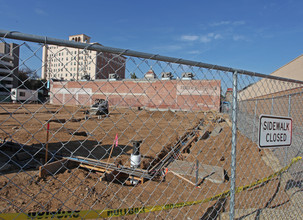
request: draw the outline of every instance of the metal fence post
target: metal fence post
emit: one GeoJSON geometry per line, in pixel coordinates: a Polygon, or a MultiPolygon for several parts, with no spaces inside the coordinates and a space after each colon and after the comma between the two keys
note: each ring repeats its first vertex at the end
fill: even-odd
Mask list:
{"type": "Polygon", "coordinates": [[[256,100],[255,103],[254,115],[253,122],[253,134],[252,141],[255,142],[255,130],[256,124],[257,110],[258,100],[256,100]]]}
{"type": "Polygon", "coordinates": [[[236,169],[236,151],[237,131],[237,83],[237,77],[238,75],[236,70],[233,74],[233,94],[232,113],[232,140],[231,159],[231,179],[230,198],[230,219],[232,220],[234,219],[235,209],[235,189],[236,169]]]}
{"type": "Polygon", "coordinates": [[[274,113],[274,97],[271,97],[271,105],[270,114],[273,115],[274,113]]]}
{"type": "Polygon", "coordinates": [[[291,115],[291,95],[289,95],[288,104],[288,117],[292,116],[291,115]]]}
{"type": "MultiPolygon", "coordinates": [[[[291,95],[289,95],[288,104],[288,117],[292,116],[291,115],[291,95]]],[[[287,162],[288,154],[288,147],[285,147],[285,159],[284,164],[288,163],[287,162]]]]}

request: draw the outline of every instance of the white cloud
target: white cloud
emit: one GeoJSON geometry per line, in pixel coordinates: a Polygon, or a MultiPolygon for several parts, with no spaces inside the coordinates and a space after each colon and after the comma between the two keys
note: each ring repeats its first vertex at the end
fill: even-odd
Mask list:
{"type": "Polygon", "coordinates": [[[230,21],[222,21],[218,22],[214,22],[209,25],[211,26],[218,26],[227,25],[231,23],[230,21]]]}
{"type": "Polygon", "coordinates": [[[195,41],[199,39],[199,36],[195,35],[182,35],[181,38],[182,40],[189,41],[195,41]]]}
{"type": "Polygon", "coordinates": [[[245,23],[245,21],[241,20],[237,21],[222,21],[210,23],[209,26],[213,27],[222,26],[232,25],[233,26],[244,25],[245,23]]]}
{"type": "Polygon", "coordinates": [[[235,21],[234,20],[233,25],[243,25],[247,22],[243,21],[235,21]]]}
{"type": "Polygon", "coordinates": [[[212,39],[210,37],[206,35],[200,37],[200,41],[203,43],[206,43],[211,42],[212,39]]]}
{"type": "Polygon", "coordinates": [[[214,39],[217,39],[215,40],[219,39],[223,39],[223,36],[221,34],[216,34],[214,37],[214,39]]]}
{"type": "Polygon", "coordinates": [[[35,11],[36,14],[41,15],[47,15],[47,13],[43,10],[39,8],[36,8],[35,11]]]}
{"type": "Polygon", "coordinates": [[[221,34],[217,34],[210,32],[212,33],[209,33],[205,35],[200,36],[200,41],[203,43],[207,43],[213,41],[211,40],[215,40],[222,39],[223,38],[221,34]]]}
{"type": "Polygon", "coordinates": [[[233,38],[234,41],[245,40],[246,40],[246,37],[242,35],[234,35],[233,38]]]}
{"type": "Polygon", "coordinates": [[[192,50],[194,51],[189,51],[188,54],[198,54],[202,53],[198,50],[192,50]]]}

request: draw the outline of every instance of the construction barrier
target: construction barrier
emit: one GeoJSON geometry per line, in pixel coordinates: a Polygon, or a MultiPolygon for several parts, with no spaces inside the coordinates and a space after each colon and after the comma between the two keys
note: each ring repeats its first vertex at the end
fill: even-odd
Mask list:
{"type": "MultiPolygon", "coordinates": [[[[151,206],[142,207],[126,208],[119,209],[97,210],[68,211],[46,212],[31,212],[26,214],[24,213],[6,213],[0,214],[0,219],[4,219],[8,220],[15,219],[13,220],[24,219],[51,219],[55,218],[62,219],[91,219],[98,218],[119,217],[129,215],[159,211],[172,209],[195,205],[212,201],[230,196],[230,190],[226,191],[211,197],[201,200],[171,204],[151,206]]],[[[291,163],[278,171],[264,178],[247,185],[238,187],[236,189],[236,193],[238,193],[256,186],[266,182],[280,175],[284,172],[288,170],[292,165],[303,158],[299,156],[292,159],[291,163]]]]}
{"type": "Polygon", "coordinates": [[[302,194],[292,192],[302,185],[303,174],[301,163],[296,163],[302,157],[303,131],[303,81],[292,77],[300,74],[287,74],[299,70],[303,63],[303,55],[272,74],[264,74],[232,67],[170,57],[149,53],[103,46],[101,42],[84,34],[69,36],[68,40],[4,30],[0,31],[0,219],[47,219],[51,218],[70,219],[101,218],[125,216],[129,219],[139,217],[143,219],[214,219],[223,209],[228,209],[231,220],[235,217],[236,211],[245,209],[262,210],[270,205],[276,209],[268,216],[272,219],[297,219],[303,216],[302,194]],[[272,194],[279,179],[285,188],[277,197],[272,194]],[[261,115],[265,115],[272,127],[262,126],[261,115]],[[292,119],[288,126],[280,126],[284,119],[292,119]],[[264,138],[273,136],[289,138],[264,138]],[[286,171],[282,179],[279,175],[286,171]],[[287,213],[292,210],[292,217],[287,213]]]}

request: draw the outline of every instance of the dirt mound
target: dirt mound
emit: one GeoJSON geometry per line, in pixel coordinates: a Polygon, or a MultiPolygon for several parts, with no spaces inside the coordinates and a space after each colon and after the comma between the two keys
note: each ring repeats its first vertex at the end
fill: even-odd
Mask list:
{"type": "MultiPolygon", "coordinates": [[[[89,119],[76,122],[66,120],[64,125],[55,121],[50,123],[49,150],[70,155],[88,157],[107,163],[116,134],[118,134],[118,146],[114,148],[109,162],[118,165],[130,166],[130,156],[132,152],[131,139],[143,140],[140,150],[142,157],[141,168],[148,169],[167,154],[178,140],[204,119],[199,132],[209,132],[206,138],[193,141],[189,153],[184,155],[184,160],[191,162],[198,160],[201,164],[213,165],[223,167],[230,175],[231,151],[231,124],[226,115],[220,115],[214,112],[203,113],[191,112],[149,111],[144,110],[133,111],[123,107],[111,112],[111,117],[99,119],[89,119]],[[70,135],[70,132],[84,131],[94,135],[82,136],[70,135]],[[219,124],[222,128],[215,134],[214,130],[219,124]],[[217,116],[223,117],[224,121],[217,116]]],[[[12,212],[70,210],[111,209],[164,204],[201,200],[225,191],[230,188],[230,183],[215,184],[208,181],[203,181],[200,188],[196,188],[168,171],[165,182],[147,181],[137,186],[125,186],[118,183],[102,181],[102,173],[78,167],[43,179],[38,179],[38,169],[32,170],[19,167],[14,170],[2,171],[0,178],[0,197],[6,198],[0,201],[0,213],[12,212]]],[[[0,138],[4,139],[9,137],[18,143],[39,146],[43,149],[46,138],[46,133],[42,123],[50,119],[50,113],[42,113],[34,117],[30,114],[15,114],[12,118],[5,114],[0,114],[1,125],[0,138]],[[20,129],[11,129],[17,126],[20,129]]],[[[256,145],[243,135],[238,132],[237,153],[237,166],[236,185],[241,186],[267,176],[272,172],[262,160],[263,150],[259,151],[256,145]]],[[[258,187],[238,194],[236,207],[255,208],[265,207],[266,203],[275,193],[278,180],[273,180],[258,187]]],[[[141,214],[137,218],[156,219],[167,219],[177,216],[181,218],[189,216],[202,217],[209,206],[213,205],[215,201],[203,204],[166,211],[141,214]]],[[[45,105],[45,107],[59,113],[61,119],[69,119],[72,113],[75,118],[83,118],[83,114],[78,108],[45,105]]],[[[280,190],[271,205],[283,204],[284,200],[283,190],[280,190]]],[[[34,114],[42,105],[23,105],[26,109],[34,114]]],[[[0,160],[8,161],[9,156],[1,155],[0,160]]],[[[3,104],[3,108],[7,111],[11,106],[3,104]]],[[[124,219],[131,219],[135,216],[129,216],[124,219]]],[[[195,182],[194,178],[188,180],[195,182]]]]}

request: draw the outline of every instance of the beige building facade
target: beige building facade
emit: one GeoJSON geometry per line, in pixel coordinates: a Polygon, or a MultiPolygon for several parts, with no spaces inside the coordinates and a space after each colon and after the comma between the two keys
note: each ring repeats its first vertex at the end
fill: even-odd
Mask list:
{"type": "MultiPolygon", "coordinates": [[[[109,75],[114,73],[118,75],[118,77],[122,79],[125,78],[125,64],[126,58],[122,56],[109,53],[102,53],[94,51],[55,45],[44,45],[43,50],[42,59],[43,65],[41,77],[46,80],[51,79],[66,80],[68,81],[73,80],[92,79],[90,80],[101,79],[107,79],[109,75]]],[[[69,40],[84,43],[90,43],[90,37],[84,34],[76,35],[69,36],[69,40]]]]}
{"type": "MultiPolygon", "coordinates": [[[[238,93],[238,98],[240,101],[243,100],[253,99],[271,94],[278,93],[283,91],[292,90],[302,86],[301,84],[291,83],[277,80],[269,79],[262,79],[257,82],[249,86],[243,90],[238,93]]],[[[303,81],[303,55],[300,56],[278,69],[269,75],[281,77],[298,80],[303,81]]]]}

